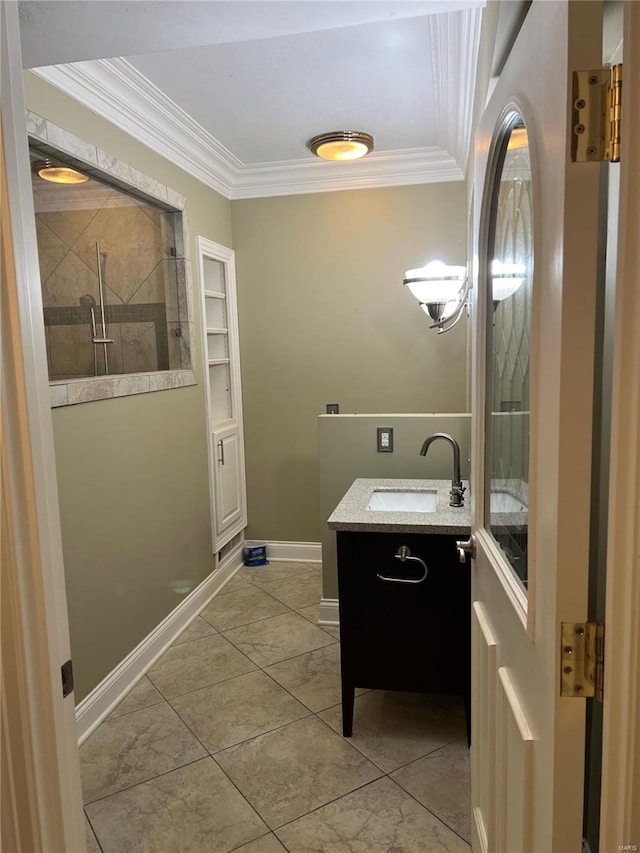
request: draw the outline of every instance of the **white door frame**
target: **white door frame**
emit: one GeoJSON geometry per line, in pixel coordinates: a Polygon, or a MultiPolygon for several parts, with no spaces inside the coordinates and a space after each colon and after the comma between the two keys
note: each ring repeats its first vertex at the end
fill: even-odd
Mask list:
{"type": "Polygon", "coordinates": [[[59,510],[44,331],[42,321],[42,301],[26,132],[17,2],[4,2],[0,4],[2,159],[2,198],[1,383],[2,405],[1,411],[2,629],[2,841],[18,850],[86,851],[73,694],[62,698],[61,665],[70,658],[70,651],[59,510]]]}
{"type": "Polygon", "coordinates": [[[615,318],[611,439],[605,634],[605,682],[600,850],[604,853],[621,849],[640,849],[640,159],[637,142],[640,125],[640,9],[636,3],[626,2],[624,22],[624,112],[622,125],[620,213],[615,318]]]}

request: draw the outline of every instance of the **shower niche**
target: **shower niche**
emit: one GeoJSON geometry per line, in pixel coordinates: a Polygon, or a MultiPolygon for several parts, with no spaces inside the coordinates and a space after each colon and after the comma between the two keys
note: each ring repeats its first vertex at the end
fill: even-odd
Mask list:
{"type": "MultiPolygon", "coordinates": [[[[49,378],[52,383],[73,383],[77,380],[101,378],[114,377],[123,375],[190,370],[190,332],[182,212],[91,166],[32,139],[30,146],[34,208],[40,269],[49,378]]],[[[170,387],[156,382],[156,388],[141,385],[127,394],[170,387]]],[[[100,394],[90,392],[69,403],[100,398],[100,394]]],[[[105,396],[120,396],[115,385],[105,396]]]]}

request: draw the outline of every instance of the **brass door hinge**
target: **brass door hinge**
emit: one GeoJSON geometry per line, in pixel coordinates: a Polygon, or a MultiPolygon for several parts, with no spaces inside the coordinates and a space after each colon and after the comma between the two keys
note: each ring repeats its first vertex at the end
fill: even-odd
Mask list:
{"type": "Polygon", "coordinates": [[[577,71],[573,74],[572,109],[572,161],[577,163],[605,161],[616,162],[620,160],[622,78],[622,63],[609,68],[577,71]]]}
{"type": "Polygon", "coordinates": [[[561,623],[561,697],[595,697],[599,701],[603,701],[604,657],[604,624],[592,622],[588,623],[561,623]]]}

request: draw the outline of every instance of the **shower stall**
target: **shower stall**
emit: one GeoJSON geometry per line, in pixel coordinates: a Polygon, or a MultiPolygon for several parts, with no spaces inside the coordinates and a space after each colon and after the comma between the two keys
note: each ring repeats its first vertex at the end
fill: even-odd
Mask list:
{"type": "Polygon", "coordinates": [[[180,285],[184,280],[184,261],[176,250],[176,214],[91,176],[83,175],[73,183],[54,183],[43,175],[41,154],[32,150],[33,192],[42,289],[49,375],[51,381],[180,369],[185,366],[181,343],[182,303],[180,285]]]}

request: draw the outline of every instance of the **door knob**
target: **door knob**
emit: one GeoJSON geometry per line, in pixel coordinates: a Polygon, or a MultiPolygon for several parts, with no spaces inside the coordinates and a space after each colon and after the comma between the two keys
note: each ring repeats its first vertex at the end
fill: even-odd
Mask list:
{"type": "Polygon", "coordinates": [[[465,564],[467,561],[467,554],[472,558],[470,559],[475,559],[476,555],[476,547],[475,538],[472,534],[468,540],[457,540],[456,545],[458,553],[458,558],[460,563],[465,564]]]}

